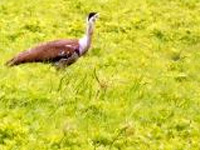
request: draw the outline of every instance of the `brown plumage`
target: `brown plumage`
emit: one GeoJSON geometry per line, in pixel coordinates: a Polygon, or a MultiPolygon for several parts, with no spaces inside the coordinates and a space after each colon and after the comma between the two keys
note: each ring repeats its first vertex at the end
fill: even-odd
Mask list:
{"type": "Polygon", "coordinates": [[[9,66],[18,65],[23,63],[32,62],[56,62],[62,59],[66,59],[71,57],[74,53],[77,53],[79,56],[79,44],[77,39],[73,40],[66,40],[62,39],[64,40],[58,40],[45,43],[41,44],[40,45],[33,48],[20,53],[16,56],[10,60],[6,63],[9,66]]]}

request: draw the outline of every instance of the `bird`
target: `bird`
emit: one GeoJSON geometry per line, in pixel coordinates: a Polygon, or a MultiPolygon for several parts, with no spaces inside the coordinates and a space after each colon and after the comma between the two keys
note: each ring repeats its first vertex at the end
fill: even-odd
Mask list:
{"type": "Polygon", "coordinates": [[[50,63],[55,65],[59,68],[62,68],[70,65],[74,63],[82,56],[88,51],[91,46],[92,38],[94,30],[95,23],[98,17],[99,17],[99,13],[95,12],[90,12],[87,17],[86,20],[87,28],[86,26],[86,31],[84,36],[78,39],[61,39],[42,43],[34,47],[24,51],[18,54],[8,61],[6,63],[7,66],[14,66],[26,63],[34,63],[38,62],[45,63],[50,63]]]}

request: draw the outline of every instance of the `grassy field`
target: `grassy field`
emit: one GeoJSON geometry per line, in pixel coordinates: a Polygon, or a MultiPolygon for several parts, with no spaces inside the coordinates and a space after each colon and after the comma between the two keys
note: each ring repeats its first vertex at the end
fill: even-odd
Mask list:
{"type": "Polygon", "coordinates": [[[200,48],[200,0],[194,0],[101,0],[4,0],[0,0],[0,150],[195,150],[200,149],[200,48]],[[97,22],[93,40],[93,46],[86,56],[79,59],[77,63],[63,70],[57,71],[52,65],[44,64],[28,64],[10,68],[3,64],[17,53],[38,43],[55,39],[80,37],[84,34],[85,26],[85,18],[89,11],[96,11],[100,12],[100,18],[97,22]]]}

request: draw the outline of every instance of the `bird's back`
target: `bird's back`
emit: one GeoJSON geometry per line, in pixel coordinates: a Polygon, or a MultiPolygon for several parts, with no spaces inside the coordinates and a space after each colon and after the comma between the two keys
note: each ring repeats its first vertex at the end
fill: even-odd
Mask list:
{"type": "Polygon", "coordinates": [[[33,48],[20,53],[9,61],[6,64],[10,66],[17,65],[24,63],[33,62],[53,62],[57,61],[62,58],[67,58],[71,56],[75,51],[79,49],[79,45],[78,40],[69,40],[61,39],[63,40],[58,40],[45,43],[39,45],[33,48]]]}

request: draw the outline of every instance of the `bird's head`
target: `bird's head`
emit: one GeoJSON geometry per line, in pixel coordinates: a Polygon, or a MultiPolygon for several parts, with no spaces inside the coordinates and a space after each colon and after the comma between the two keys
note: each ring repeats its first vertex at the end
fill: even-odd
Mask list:
{"type": "Polygon", "coordinates": [[[99,13],[95,12],[90,12],[87,18],[87,22],[91,24],[94,24],[98,17],[99,17],[99,13]]]}

